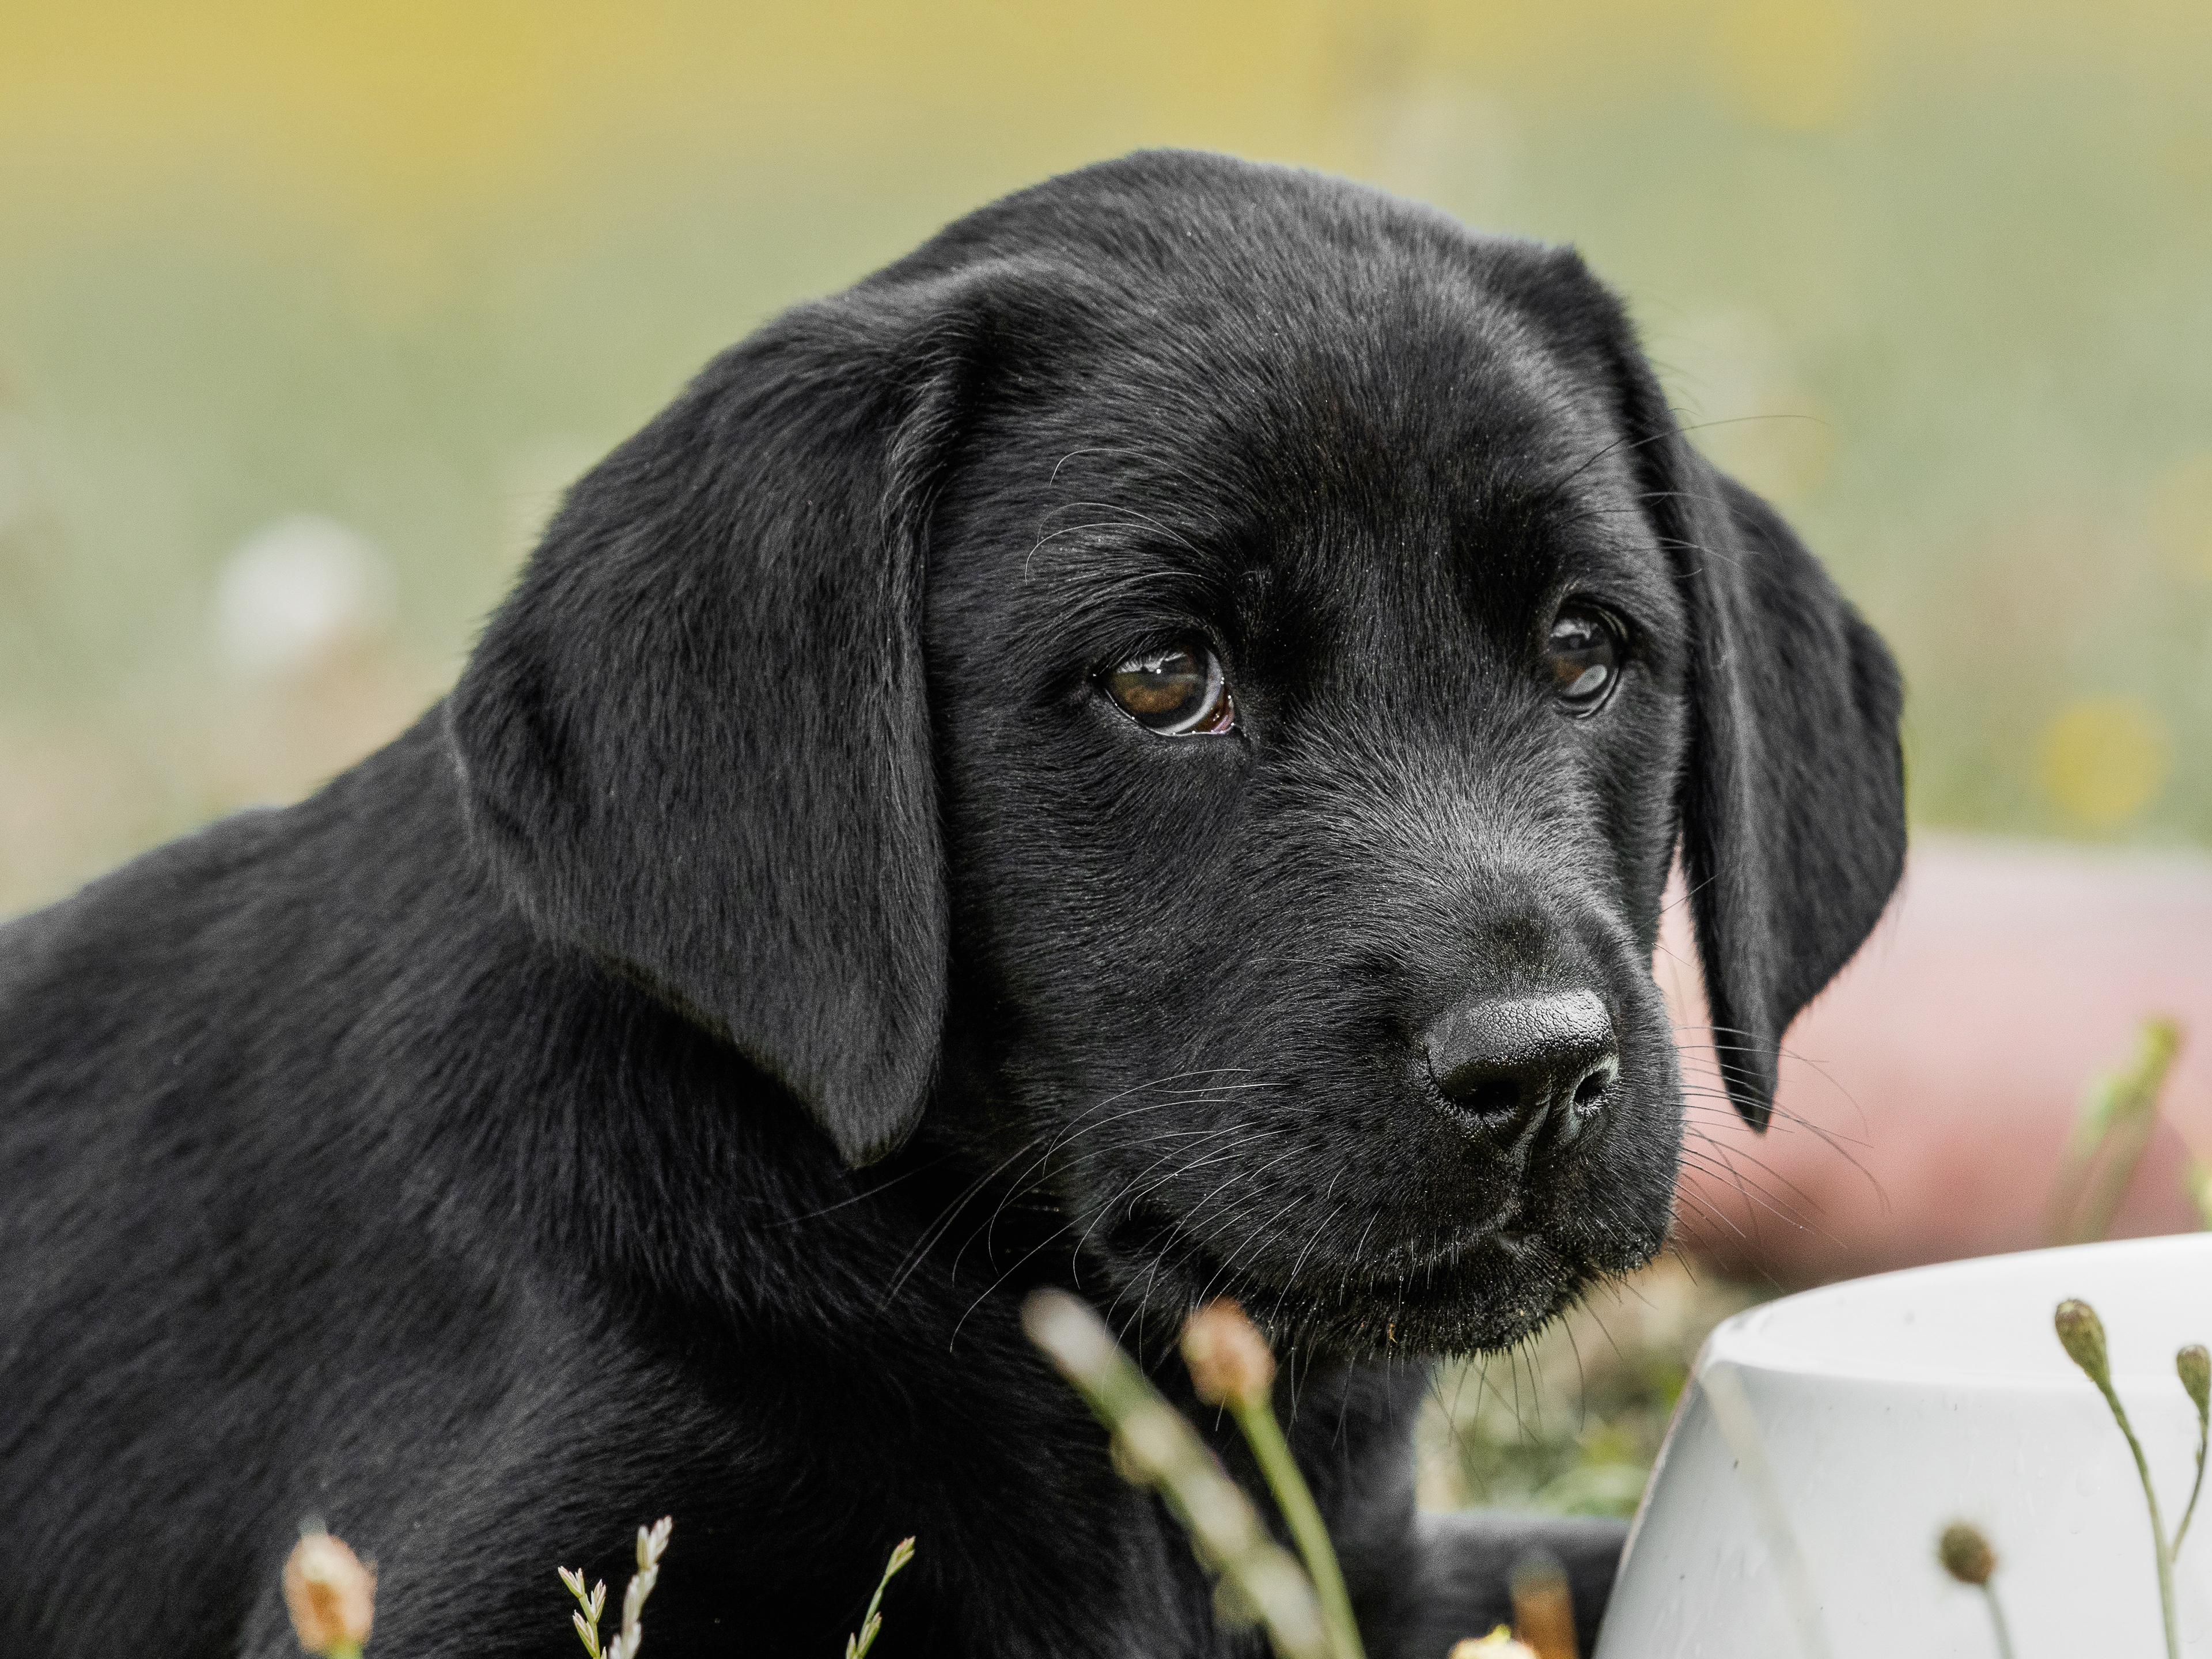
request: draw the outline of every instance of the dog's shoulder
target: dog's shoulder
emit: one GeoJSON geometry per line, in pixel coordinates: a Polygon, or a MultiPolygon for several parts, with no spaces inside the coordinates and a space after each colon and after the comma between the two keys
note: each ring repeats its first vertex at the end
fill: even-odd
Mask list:
{"type": "Polygon", "coordinates": [[[198,1054],[272,1028],[267,1016],[335,991],[362,948],[459,874],[460,833],[434,735],[426,722],[295,806],[247,809],[148,853],[59,902],[0,927],[0,1097],[17,1114],[41,1097],[86,1105],[134,1093],[131,1078],[149,1066],[173,1079],[198,1054]]]}
{"type": "Polygon", "coordinates": [[[0,924],[0,1019],[32,1014],[56,996],[82,997],[115,988],[114,978],[85,972],[87,967],[118,963],[160,949],[191,931],[197,919],[220,904],[225,883],[258,865],[286,836],[286,809],[249,808],[152,850],[47,906],[0,924]]]}

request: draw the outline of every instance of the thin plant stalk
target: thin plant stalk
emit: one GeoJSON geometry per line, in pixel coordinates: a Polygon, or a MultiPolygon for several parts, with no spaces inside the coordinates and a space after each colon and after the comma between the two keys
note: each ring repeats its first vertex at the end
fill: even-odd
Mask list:
{"type": "Polygon", "coordinates": [[[1999,1659],[2014,1659],[2014,1652],[2010,1638],[2008,1626],[1993,1583],[1984,1583],[1980,1589],[1989,1611],[1999,1659]]]}
{"type": "Polygon", "coordinates": [[[1937,1560],[1953,1578],[1981,1592],[1990,1618],[1999,1659],[2014,1659],[2014,1651],[1994,1581],[1999,1561],[1985,1534],[1970,1522],[1960,1521],[1945,1527],[1938,1540],[1937,1560]]]}
{"type": "Polygon", "coordinates": [[[2130,1447],[2144,1493],[2153,1531],[2165,1638],[2169,1659],[2181,1659],[2172,1580],[2172,1558],[2144,1452],[2122,1405],[2108,1378],[2097,1380],[2103,1395],[2130,1447]]]}
{"type": "Polygon", "coordinates": [[[1807,1556],[1792,1524],[1765,1452],[1757,1416],[1741,1381],[1739,1368],[1731,1363],[1707,1366],[1695,1379],[1717,1429],[1735,1459],[1769,1551],[1777,1565],[1783,1603],[1796,1627],[1799,1644],[1808,1659],[1833,1659],[1820,1598],[1807,1556]]]}
{"type": "Polygon", "coordinates": [[[894,1547],[866,1609],[859,1632],[848,1637],[844,1659],[865,1659],[882,1625],[881,1605],[890,1581],[914,1558],[915,1539],[909,1535],[894,1547]]]}
{"type": "Polygon", "coordinates": [[[2185,1190],[2197,1210],[2202,1227],[2212,1230],[2212,1164],[2199,1157],[2191,1157],[2185,1167],[2182,1181],[2185,1190]]]}
{"type": "Polygon", "coordinates": [[[1273,1397],[1278,1367],[1266,1337],[1233,1297],[1218,1297],[1192,1311],[1184,1324],[1180,1342],[1195,1392],[1203,1402],[1228,1409],[1243,1433],[1300,1551],[1338,1652],[1359,1654],[1360,1637],[1340,1567],[1324,1522],[1273,1413],[1273,1397]]]}
{"type": "Polygon", "coordinates": [[[2205,1449],[2201,1437],[2197,1457],[2197,1472],[2189,1500],[2172,1540],[2172,1548],[2177,1555],[2190,1525],[2203,1483],[2205,1449]]]}
{"type": "Polygon", "coordinates": [[[1509,1576],[1509,1592],[1516,1634],[1538,1659],[1579,1659],[1570,1583],[1561,1563],[1547,1553],[1538,1553],[1524,1558],[1509,1576]]]}
{"type": "Polygon", "coordinates": [[[2112,1382],[2104,1330],[2093,1308],[2076,1298],[2060,1303],[2053,1320],[2063,1346],[2099,1389],[2127,1442],[2138,1471],[2152,1527],[2163,1626],[2168,1659],[2181,1659],[2172,1580],[2172,1556],[2144,1452],[2112,1382]]]}
{"type": "Polygon", "coordinates": [[[1022,1310],[1024,1328],[1114,1435],[1117,1464],[1129,1479],[1157,1491],[1190,1534],[1202,1559],[1221,1576],[1262,1624],[1279,1659],[1360,1659],[1359,1650],[1340,1650],[1311,1583],[1295,1557],[1274,1542],[1247,1497],[1223,1472],[1199,1435],[1157,1390],[1091,1308],[1064,1291],[1048,1287],[1031,1292],[1022,1310]]]}
{"type": "Polygon", "coordinates": [[[2196,1453],[2196,1473],[2189,1499],[2172,1540],[2172,1552],[2177,1556],[2191,1522],[2203,1485],[2209,1437],[2212,1437],[2212,1352],[2201,1344],[2191,1344],[2177,1352],[2176,1371],[2197,1412],[2200,1436],[2196,1453]]]}
{"type": "Polygon", "coordinates": [[[2146,1020],[2139,1033],[2135,1053],[2124,1068],[2096,1078],[2090,1085],[2052,1187],[2047,1230],[2052,1243],[2094,1242],[2107,1237],[2114,1215],[2145,1150],[2157,1120],[2159,1098],[2181,1043],[2181,1028],[2173,1018],[2160,1017],[2146,1020]]]}
{"type": "Polygon", "coordinates": [[[1320,1511],[1291,1453],[1269,1401],[1264,1397],[1231,1400],[1228,1405],[1296,1541],[1339,1651],[1356,1655],[1360,1650],[1357,1623],[1339,1564],[1320,1511]]]}

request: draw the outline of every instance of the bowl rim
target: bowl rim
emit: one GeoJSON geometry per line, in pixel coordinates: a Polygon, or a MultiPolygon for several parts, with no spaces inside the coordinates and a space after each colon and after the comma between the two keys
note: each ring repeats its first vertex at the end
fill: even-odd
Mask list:
{"type": "MultiPolygon", "coordinates": [[[[1693,1373],[1725,1362],[1747,1373],[1992,1392],[2039,1394],[2081,1392],[2087,1380],[2051,1340],[2050,1369],[1962,1365],[1881,1351],[1859,1358],[1838,1355],[1832,1348],[1813,1352],[1790,1340],[1790,1330],[1845,1299],[1912,1297],[1937,1285],[1951,1295],[1982,1281],[1993,1290],[2028,1279],[2064,1285],[2069,1267],[2079,1267],[2081,1279],[2109,1283],[2114,1273],[2170,1260],[2199,1258],[2206,1291],[2202,1340],[2212,1345],[2212,1231],[2056,1247],[1936,1263],[1837,1282],[1748,1309],[1715,1327],[1699,1355],[1693,1373]]],[[[2121,1341],[2113,1357],[2112,1376],[2117,1388],[2174,1387],[2171,1356],[2147,1357],[2137,1343],[2121,1341]]],[[[2093,1281],[2053,1295],[2084,1294],[2094,1301],[2098,1286],[2093,1281]]],[[[2082,1396],[2103,1411],[2093,1393],[2082,1396]]]]}

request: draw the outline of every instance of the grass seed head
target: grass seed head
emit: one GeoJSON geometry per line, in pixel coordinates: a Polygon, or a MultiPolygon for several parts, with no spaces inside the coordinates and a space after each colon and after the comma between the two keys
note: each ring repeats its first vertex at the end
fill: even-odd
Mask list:
{"type": "Polygon", "coordinates": [[[286,1562],[280,1583],[297,1638],[305,1651],[319,1655],[363,1644],[370,1633],[374,1617],[374,1575],[343,1541],[319,1530],[303,1534],[286,1562]]]}
{"type": "Polygon", "coordinates": [[[1996,1568],[1996,1557],[1986,1537],[1977,1528],[1966,1522],[1956,1522],[1945,1528],[1940,1537],[1937,1550],[1938,1560],[1947,1572],[1959,1583],[1978,1587],[1986,1584],[1996,1568]]]}
{"type": "Polygon", "coordinates": [[[2102,1389],[2110,1388],[2110,1370],[2105,1330],[2099,1317],[2088,1303],[2071,1297],[2059,1304],[2054,1313],[2054,1327],[2063,1347],[2077,1365],[2102,1389]]]}
{"type": "Polygon", "coordinates": [[[1200,1398],[1211,1405],[1252,1405],[1267,1400],[1275,1373],[1275,1362],[1264,1337],[1233,1299],[1221,1298],[1210,1302],[1193,1314],[1186,1322],[1182,1337],[1182,1349],[1200,1398]]]}

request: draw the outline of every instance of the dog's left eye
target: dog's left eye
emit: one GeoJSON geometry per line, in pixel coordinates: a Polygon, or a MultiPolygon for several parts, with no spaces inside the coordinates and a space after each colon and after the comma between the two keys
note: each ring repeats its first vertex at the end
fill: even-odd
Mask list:
{"type": "Polygon", "coordinates": [[[1109,696],[1124,712],[1149,731],[1170,736],[1224,733],[1234,728],[1235,711],[1222,665],[1212,652],[1201,644],[1188,643],[1142,653],[1122,660],[1105,676],[1103,683],[1109,696]]]}
{"type": "Polygon", "coordinates": [[[1569,712],[1580,716],[1593,714],[1605,703],[1618,680],[1621,647],[1617,630],[1602,613],[1587,605],[1571,605],[1562,608],[1553,623],[1547,643],[1547,659],[1554,695],[1569,712]]]}

